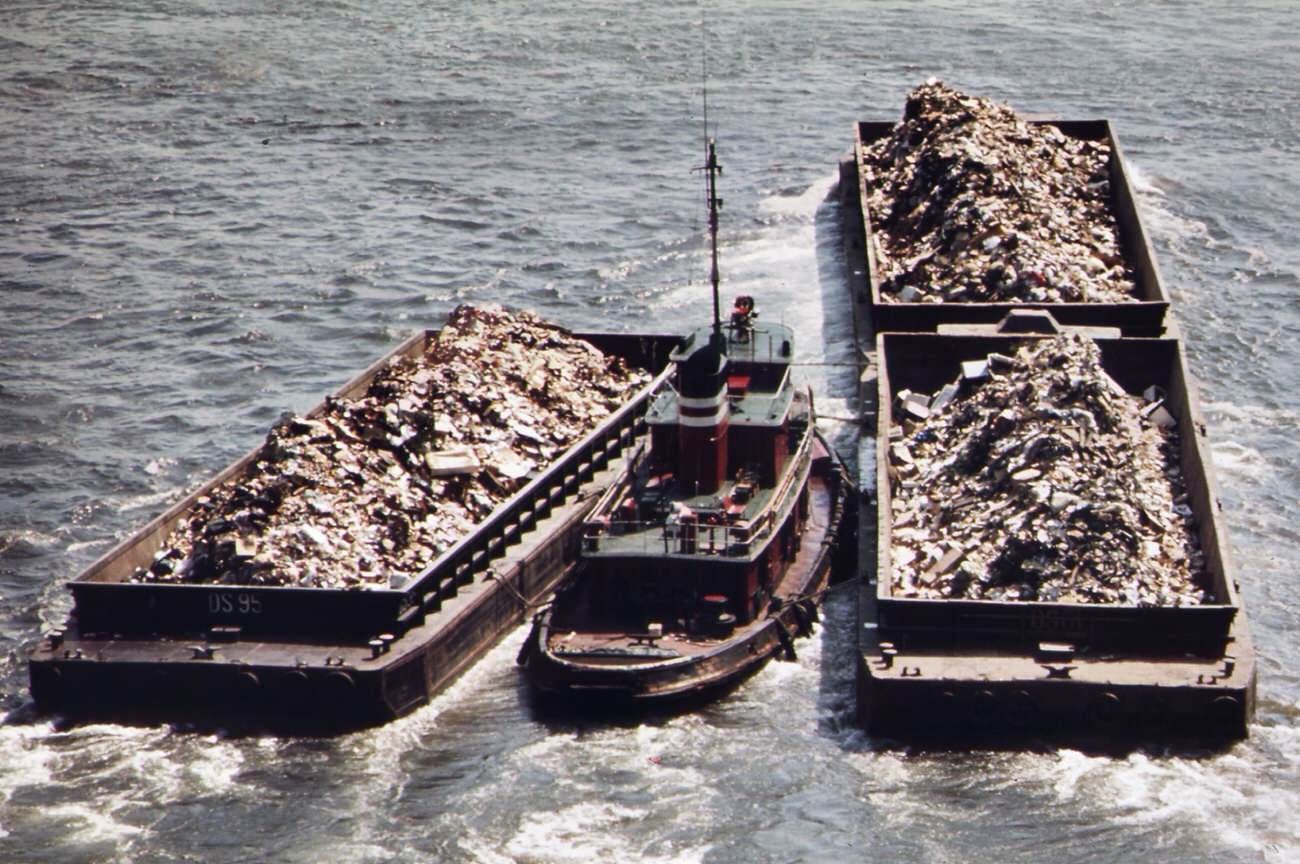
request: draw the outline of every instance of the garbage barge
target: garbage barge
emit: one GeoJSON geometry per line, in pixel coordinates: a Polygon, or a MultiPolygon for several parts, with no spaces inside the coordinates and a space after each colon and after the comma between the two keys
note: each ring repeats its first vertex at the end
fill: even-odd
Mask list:
{"type": "Polygon", "coordinates": [[[845,200],[860,233],[865,283],[857,287],[878,331],[931,331],[940,323],[996,323],[1016,308],[1049,307],[1064,326],[1118,326],[1126,336],[1162,336],[1169,303],[1115,130],[1108,120],[1023,118],[1008,107],[962,93],[932,79],[909,93],[902,120],[857,122],[852,170],[843,173],[853,195],[845,200]]]}
{"type": "MultiPolygon", "coordinates": [[[[46,634],[30,656],[30,685],[37,710],[66,722],[172,723],[186,728],[324,734],[381,724],[423,706],[482,655],[552,590],[577,556],[583,518],[642,435],[649,403],[666,381],[669,355],[680,338],[662,334],[568,333],[534,321],[552,332],[504,357],[490,343],[480,360],[530,381],[531,392],[540,399],[559,399],[560,387],[596,387],[572,370],[538,370],[549,342],[576,343],[638,373],[641,384],[622,391],[608,381],[600,383],[614,409],[559,452],[543,443],[547,429],[487,430],[503,459],[483,447],[450,446],[462,416],[407,415],[385,404],[387,370],[431,354],[441,335],[436,329],[415,334],[303,416],[284,420],[263,443],[111,550],[68,584],[74,606],[64,626],[46,634]],[[319,424],[352,415],[349,446],[363,436],[380,469],[419,498],[470,478],[479,486],[457,487],[469,510],[451,521],[464,530],[416,543],[417,519],[401,515],[391,492],[368,505],[385,516],[374,555],[348,556],[347,544],[312,525],[313,519],[329,525],[331,502],[298,479],[289,490],[310,506],[288,540],[272,544],[262,508],[288,510],[274,484],[256,483],[268,459],[283,460],[287,443],[321,440],[319,424]],[[403,480],[416,440],[420,438],[419,486],[403,480]],[[243,531],[253,518],[271,552],[257,551],[258,532],[243,531]],[[498,490],[495,506],[485,510],[486,484],[498,490]],[[390,565],[410,549],[404,573],[390,565]],[[510,369],[523,355],[532,360],[529,369],[510,369]]],[[[485,384],[473,373],[457,366],[447,378],[467,378],[496,426],[510,426],[510,412],[482,397],[485,384]]],[[[337,441],[330,467],[346,485],[359,483],[360,467],[337,441]]],[[[288,465],[305,474],[303,453],[289,453],[288,465]]]]}
{"type": "MultiPolygon", "coordinates": [[[[1023,312],[996,328],[952,326],[933,334],[878,334],[877,513],[874,580],[862,603],[858,711],[872,734],[938,742],[1082,740],[1110,746],[1139,740],[1225,742],[1245,737],[1255,706],[1255,659],[1206,451],[1206,429],[1179,339],[1122,338],[1115,331],[1074,335],[1080,345],[1095,344],[1103,373],[1078,390],[1108,405],[1128,405],[1138,420],[1102,414],[1082,396],[1052,391],[1041,379],[1023,379],[1026,346],[1064,338],[1047,312],[1023,312]],[[1151,456],[1131,455],[1104,433],[1127,426],[1135,437],[1159,440],[1151,456]],[[920,454],[937,435],[963,442],[938,460],[920,454]],[[1007,381],[978,408],[980,390],[999,377],[1007,381]],[[980,514],[976,527],[963,526],[962,509],[980,514]],[[1167,501],[1158,493],[1166,478],[1172,488],[1167,501]]],[[[1057,369],[1075,387],[1084,375],[1057,369]]]]}
{"type": "Polygon", "coordinates": [[[859,601],[858,707],[862,722],[875,734],[957,748],[988,741],[1016,747],[1069,741],[1107,748],[1150,742],[1222,743],[1246,736],[1255,709],[1256,661],[1207,454],[1206,431],[1178,333],[1111,123],[1021,118],[1008,107],[952,90],[933,78],[910,92],[899,123],[858,123],[854,153],[840,163],[845,248],[860,366],[860,403],[877,436],[860,454],[864,478],[877,473],[877,501],[862,507],[859,550],[866,587],[859,601]],[[1147,440],[1144,451],[1098,445],[1076,404],[1041,405],[1040,382],[1021,380],[1019,395],[987,415],[978,401],[1006,397],[1007,381],[1022,373],[1015,353],[1028,344],[1072,332],[1096,341],[1102,365],[1064,391],[1072,398],[1102,392],[1110,407],[1098,416],[1147,440]],[[1023,408],[1030,403],[1063,424],[1028,418],[1035,434],[1025,437],[1023,408]]]}

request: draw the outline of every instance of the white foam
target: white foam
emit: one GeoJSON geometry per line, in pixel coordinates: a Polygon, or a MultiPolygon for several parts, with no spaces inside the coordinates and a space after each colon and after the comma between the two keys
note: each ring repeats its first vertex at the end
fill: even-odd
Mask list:
{"type": "Polygon", "coordinates": [[[1086,809],[1091,823],[1121,826],[1156,826],[1164,831],[1201,833],[1231,847],[1256,852],[1266,861],[1291,861],[1300,853],[1300,825],[1292,816],[1300,807],[1300,773],[1292,756],[1300,742],[1300,729],[1253,727],[1252,740],[1214,758],[1167,757],[1136,753],[1122,760],[1064,749],[1052,755],[1015,755],[1002,770],[1029,788],[1041,787],[1059,809],[1086,809]]]}
{"type": "Polygon", "coordinates": [[[179,767],[166,752],[154,745],[167,737],[166,731],[101,725],[83,726],[64,732],[57,731],[49,724],[0,726],[0,751],[6,768],[0,772],[0,838],[10,833],[2,821],[17,816],[8,810],[16,792],[35,787],[45,799],[54,787],[62,800],[40,804],[39,821],[59,826],[61,842],[71,845],[103,843],[117,847],[112,860],[124,860],[123,843],[147,834],[147,829],[122,820],[122,813],[142,801],[166,805],[180,791],[179,767]],[[64,787],[61,777],[70,765],[78,768],[78,779],[64,787]],[[107,793],[101,790],[110,786],[126,788],[125,792],[107,793]]]}
{"type": "Polygon", "coordinates": [[[44,786],[52,781],[53,752],[42,744],[51,731],[49,724],[37,726],[10,726],[7,715],[0,723],[0,752],[3,756],[4,769],[0,771],[0,839],[9,835],[3,820],[7,807],[15,792],[23,788],[44,786]]]}
{"type": "Polygon", "coordinates": [[[164,804],[179,800],[185,795],[186,787],[185,766],[169,748],[153,746],[135,746],[124,753],[125,760],[118,770],[129,774],[135,787],[152,799],[164,804]]]}
{"type": "Polygon", "coordinates": [[[158,509],[159,505],[170,504],[180,499],[186,491],[184,486],[177,486],[163,490],[130,497],[110,499],[110,502],[118,512],[125,513],[147,508],[151,510],[158,509]]]}
{"type": "MultiPolygon", "coordinates": [[[[504,754],[501,764],[493,767],[492,782],[471,787],[449,808],[452,813],[476,814],[460,833],[456,845],[475,861],[571,862],[593,860],[663,862],[692,862],[701,860],[709,847],[676,847],[642,826],[671,823],[678,834],[684,826],[707,827],[709,798],[717,793],[707,771],[701,769],[699,755],[716,752],[713,742],[718,732],[695,713],[656,723],[585,728],[580,731],[552,731],[504,754]],[[581,748],[581,763],[600,767],[589,771],[575,771],[575,748],[581,748]],[[521,813],[515,805],[520,798],[534,802],[521,813]],[[514,790],[509,798],[501,798],[502,788],[514,790]]],[[[702,830],[689,834],[700,838],[709,832],[702,830]]]]}
{"type": "Polygon", "coordinates": [[[1080,782],[1098,767],[1100,761],[1074,750],[1062,750],[1057,755],[1053,783],[1056,796],[1059,801],[1070,802],[1076,798],[1080,782]]]}
{"type": "MultiPolygon", "coordinates": [[[[837,181],[836,175],[828,175],[809,186],[806,191],[796,196],[772,195],[759,202],[758,211],[782,215],[782,223],[766,225],[755,234],[738,236],[724,230],[721,240],[723,287],[731,294],[753,294],[759,302],[760,316],[766,311],[795,328],[803,340],[814,340],[814,332],[819,335],[822,327],[823,294],[844,286],[819,286],[817,242],[814,220],[817,211],[837,181]],[[806,329],[801,324],[813,325],[806,329]]],[[[657,305],[674,308],[695,303],[700,297],[702,285],[678,285],[657,299],[657,305]]],[[[801,342],[800,356],[819,355],[826,349],[818,340],[801,342]]],[[[847,288],[839,292],[847,306],[847,288]]],[[[707,255],[702,247],[695,255],[707,255]]]]}
{"type": "Polygon", "coordinates": [[[794,196],[779,194],[770,196],[760,201],[758,207],[761,212],[766,212],[793,215],[806,218],[813,216],[818,208],[827,198],[839,181],[838,173],[832,173],[820,178],[799,194],[794,196]]]}
{"type": "Polygon", "coordinates": [[[44,817],[54,822],[65,820],[74,824],[63,838],[69,844],[118,843],[141,834],[144,829],[117,820],[114,816],[114,807],[103,802],[91,803],[69,803],[49,805],[45,808],[44,817]]]}
{"type": "Polygon", "coordinates": [[[1256,404],[1246,404],[1223,401],[1214,401],[1202,400],[1202,406],[1209,419],[1212,428],[1220,428],[1229,424],[1239,424],[1259,428],[1285,430],[1300,429],[1300,411],[1293,408],[1281,407],[1274,408],[1256,404]]]}
{"type": "Polygon", "coordinates": [[[647,854],[647,850],[630,836],[631,831],[649,812],[644,809],[602,801],[586,801],[552,812],[535,812],[524,816],[514,834],[504,845],[504,851],[515,859],[544,861],[552,863],[602,861],[637,861],[646,864],[691,864],[702,861],[711,847],[707,845],[670,851],[666,854],[647,854]]]}
{"type": "Polygon", "coordinates": [[[460,678],[433,700],[433,707],[445,709],[480,700],[485,688],[495,679],[508,678],[512,681],[518,680],[518,668],[515,661],[521,647],[531,629],[531,625],[527,619],[506,635],[477,662],[466,671],[460,678]]]}
{"type": "Polygon", "coordinates": [[[66,550],[70,555],[74,555],[84,550],[109,546],[114,543],[114,538],[101,538],[93,540],[74,542],[69,544],[66,550]]]}
{"type": "Polygon", "coordinates": [[[857,451],[858,481],[859,487],[863,492],[877,493],[877,471],[876,460],[875,439],[863,437],[860,442],[857,451]]]}
{"type": "Polygon", "coordinates": [[[1268,462],[1257,449],[1232,441],[1214,441],[1211,447],[1211,458],[1216,469],[1224,475],[1233,476],[1247,480],[1265,478],[1269,472],[1268,462]]]}
{"type": "Polygon", "coordinates": [[[1152,236],[1165,238],[1171,246],[1190,245],[1213,247],[1215,243],[1205,222],[1197,219],[1180,216],[1170,209],[1165,194],[1138,164],[1130,160],[1127,164],[1127,169],[1142,217],[1152,236]]]}
{"type": "Polygon", "coordinates": [[[203,740],[202,745],[186,767],[187,772],[201,790],[214,794],[225,794],[235,787],[237,778],[243,768],[245,759],[242,747],[236,743],[219,739],[214,736],[210,736],[203,740]]]}
{"type": "MultiPolygon", "coordinates": [[[[412,775],[407,758],[426,747],[431,737],[437,735],[446,713],[483,700],[486,694],[500,691],[492,682],[504,676],[515,679],[518,674],[514,659],[529,628],[524,624],[511,633],[428,704],[403,717],[377,728],[364,730],[349,736],[346,752],[362,778],[350,786],[356,803],[350,809],[356,816],[352,841],[364,845],[386,842],[378,823],[387,816],[374,808],[375,801],[402,799],[412,775]]],[[[471,790],[468,797],[482,805],[498,792],[500,782],[507,785],[514,768],[509,768],[495,777],[496,783],[471,790]]],[[[480,808],[476,805],[470,805],[469,812],[480,808]]]]}
{"type": "Polygon", "coordinates": [[[175,467],[177,463],[175,459],[167,457],[158,457],[149,461],[144,467],[144,472],[151,476],[156,476],[175,467]]]}
{"type": "Polygon", "coordinates": [[[1293,816],[1300,808],[1300,791],[1294,783],[1284,785],[1262,776],[1280,769],[1295,778],[1294,762],[1289,766],[1270,765],[1258,748],[1248,744],[1214,760],[1153,759],[1137,754],[1107,775],[1107,785],[1115,792],[1118,824],[1163,825],[1186,824],[1232,846],[1260,853],[1265,860],[1292,861],[1300,854],[1300,824],[1293,816]]]}

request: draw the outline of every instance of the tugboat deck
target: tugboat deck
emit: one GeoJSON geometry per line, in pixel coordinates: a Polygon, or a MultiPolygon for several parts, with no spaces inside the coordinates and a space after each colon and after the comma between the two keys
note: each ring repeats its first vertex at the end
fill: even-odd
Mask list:
{"type": "MultiPolygon", "coordinates": [[[[661,518],[641,521],[611,522],[607,531],[599,536],[599,546],[588,550],[590,556],[644,555],[654,553],[671,557],[677,554],[679,537],[675,534],[672,525],[661,518]]],[[[669,489],[650,500],[654,510],[665,517],[679,504],[698,514],[713,512],[735,522],[747,522],[765,510],[772,501],[775,490],[769,487],[756,489],[745,504],[724,506],[722,502],[731,500],[737,482],[729,481],[719,488],[717,496],[684,496],[669,489]]],[[[720,521],[716,524],[703,523],[694,528],[696,538],[694,551],[681,554],[685,557],[704,555],[745,558],[750,548],[750,543],[734,543],[731,538],[734,523],[720,521]]]]}
{"type": "MultiPolygon", "coordinates": [[[[559,657],[580,657],[586,662],[607,662],[611,665],[626,665],[634,659],[649,663],[707,653],[724,644],[749,639],[759,630],[772,624],[770,618],[760,617],[746,624],[737,625],[732,635],[725,639],[665,630],[659,637],[647,633],[643,622],[628,622],[623,629],[611,629],[608,616],[597,620],[585,599],[566,611],[564,617],[553,620],[549,647],[559,657]]],[[[830,541],[833,494],[825,479],[814,474],[809,483],[809,514],[802,542],[813,548],[830,541]]],[[[774,595],[785,599],[812,580],[812,568],[818,565],[814,556],[800,556],[791,564],[775,587],[774,595]]]]}

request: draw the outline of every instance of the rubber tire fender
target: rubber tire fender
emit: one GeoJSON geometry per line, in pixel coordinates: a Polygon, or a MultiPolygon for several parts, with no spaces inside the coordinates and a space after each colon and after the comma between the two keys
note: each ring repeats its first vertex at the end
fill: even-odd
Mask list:
{"type": "Polygon", "coordinates": [[[1124,720],[1124,707],[1123,702],[1118,694],[1112,691],[1106,691],[1094,696],[1088,708],[1088,719],[1093,728],[1104,730],[1112,730],[1118,727],[1124,720]]]}
{"type": "Polygon", "coordinates": [[[775,624],[780,645],[783,651],[783,655],[782,659],[793,662],[797,660],[797,655],[794,643],[794,638],[787,628],[782,620],[778,616],[773,616],[773,620],[775,624]]]}
{"type": "Polygon", "coordinates": [[[794,603],[794,609],[798,626],[798,636],[810,636],[814,631],[814,625],[819,619],[816,605],[809,597],[794,603]]]}

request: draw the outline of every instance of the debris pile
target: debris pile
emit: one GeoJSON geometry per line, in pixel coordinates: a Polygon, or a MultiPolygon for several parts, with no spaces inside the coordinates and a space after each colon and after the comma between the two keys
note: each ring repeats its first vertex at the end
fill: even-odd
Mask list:
{"type": "Polygon", "coordinates": [[[1028,341],[1014,357],[997,354],[962,364],[962,376],[930,397],[904,391],[898,393],[888,453],[892,495],[891,590],[896,597],[1120,603],[1149,606],[1185,606],[1214,601],[1205,589],[1204,563],[1179,461],[1176,421],[1165,407],[1163,390],[1150,386],[1142,397],[1128,394],[1101,368],[1099,348],[1079,335],[1028,341]]]}
{"type": "Polygon", "coordinates": [[[470,531],[476,523],[616,409],[649,377],[528,313],[461,306],[422,358],[395,358],[377,374],[364,394],[354,399],[327,398],[322,414],[312,418],[287,415],[273,428],[249,471],[205,496],[165,542],[149,568],[136,571],[134,581],[318,587],[400,587],[470,531]]]}
{"type": "Polygon", "coordinates": [[[963,94],[931,79],[908,95],[903,119],[890,134],[864,150],[869,202],[882,299],[886,302],[1123,302],[1135,301],[1136,282],[1121,253],[1116,220],[1110,207],[1109,146],[1103,142],[1070,138],[1051,125],[1028,125],[1009,107],[963,94]]]}

